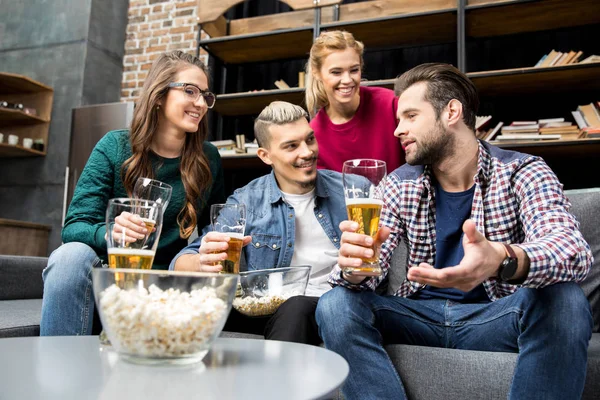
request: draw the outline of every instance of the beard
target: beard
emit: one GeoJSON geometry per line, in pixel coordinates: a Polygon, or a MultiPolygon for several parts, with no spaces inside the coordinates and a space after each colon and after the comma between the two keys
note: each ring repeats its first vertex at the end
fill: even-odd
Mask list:
{"type": "Polygon", "coordinates": [[[422,139],[417,141],[416,151],[414,155],[406,157],[406,162],[410,165],[430,165],[438,163],[452,153],[454,146],[454,136],[448,133],[444,128],[440,121],[438,120],[432,129],[424,135],[422,139]]]}
{"type": "Polygon", "coordinates": [[[304,189],[311,189],[315,187],[316,183],[316,178],[309,181],[303,182],[297,182],[298,185],[304,189]]]}

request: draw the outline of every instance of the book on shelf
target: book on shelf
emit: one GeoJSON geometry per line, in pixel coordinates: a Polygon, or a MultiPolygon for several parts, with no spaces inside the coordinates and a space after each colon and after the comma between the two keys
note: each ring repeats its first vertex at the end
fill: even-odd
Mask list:
{"type": "Polygon", "coordinates": [[[583,54],[583,51],[578,51],[574,57],[570,60],[569,64],[575,64],[579,62],[579,60],[583,54]]]}
{"type": "Polygon", "coordinates": [[[600,62],[600,56],[596,55],[591,55],[579,62],[580,64],[593,63],[600,62]]]}
{"type": "Polygon", "coordinates": [[[588,138],[600,138],[600,128],[596,128],[588,127],[583,129],[582,130],[582,136],[588,138]]]}
{"type": "Polygon", "coordinates": [[[564,58],[559,64],[560,65],[565,65],[569,64],[574,57],[577,53],[577,52],[572,50],[568,52],[564,58]]]}
{"type": "Polygon", "coordinates": [[[282,79],[275,81],[274,83],[277,88],[282,90],[286,89],[290,89],[290,86],[282,79]]]}
{"type": "Polygon", "coordinates": [[[504,133],[510,133],[531,134],[537,134],[539,131],[539,126],[537,125],[532,125],[530,126],[505,126],[501,128],[501,132],[504,133]]]}
{"type": "Polygon", "coordinates": [[[534,66],[534,68],[540,67],[544,62],[548,56],[548,54],[544,54],[546,55],[543,55],[540,59],[534,66]]]}
{"type": "Polygon", "coordinates": [[[221,140],[211,141],[210,143],[212,144],[219,149],[220,148],[234,148],[236,143],[232,140],[229,139],[225,140],[221,140]]]}
{"type": "Polygon", "coordinates": [[[577,125],[580,128],[578,129],[583,129],[588,127],[588,125],[580,111],[573,111],[571,112],[577,125]]]}
{"type": "Polygon", "coordinates": [[[541,126],[552,123],[564,122],[564,118],[549,118],[545,119],[540,119],[536,122],[541,126]]]}
{"type": "Polygon", "coordinates": [[[552,134],[556,133],[559,134],[566,133],[564,134],[573,133],[579,133],[580,129],[576,126],[575,125],[571,125],[571,126],[562,127],[540,128],[540,134],[552,134]]]}
{"type": "Polygon", "coordinates": [[[500,141],[508,141],[512,140],[519,141],[528,141],[549,140],[555,140],[563,138],[558,134],[548,134],[544,135],[536,134],[518,134],[504,133],[496,137],[495,140],[500,141]]]}
{"type": "Polygon", "coordinates": [[[558,57],[557,57],[551,62],[550,66],[557,66],[561,65],[561,64],[566,57],[567,57],[568,53],[564,53],[560,52],[558,57]]]}
{"type": "Polygon", "coordinates": [[[538,123],[537,121],[514,121],[508,126],[517,126],[530,125],[534,125],[538,123]]]}
{"type": "MultiPolygon", "coordinates": [[[[580,51],[571,50],[567,52],[562,52],[552,49],[549,53],[545,55],[536,63],[534,67],[546,68],[546,67],[567,65],[579,63],[579,60],[584,53],[580,51]]],[[[595,62],[600,62],[600,57],[596,56],[591,56],[580,62],[582,63],[595,62]],[[597,59],[593,57],[599,57],[597,59]]]]}
{"type": "Polygon", "coordinates": [[[484,128],[488,125],[492,118],[492,116],[476,116],[476,121],[475,128],[476,130],[480,130],[484,128]]]}
{"type": "Polygon", "coordinates": [[[587,105],[580,105],[577,110],[581,113],[584,119],[589,127],[600,127],[600,113],[596,107],[594,103],[591,103],[587,105]]]}
{"type": "Polygon", "coordinates": [[[557,50],[552,49],[547,55],[545,59],[540,63],[539,67],[542,68],[549,67],[552,61],[553,62],[557,56],[559,56],[559,52],[555,51],[557,50]]]}
{"type": "Polygon", "coordinates": [[[490,141],[495,140],[493,139],[497,136],[501,129],[504,124],[503,122],[498,122],[498,123],[483,140],[490,141]]]}

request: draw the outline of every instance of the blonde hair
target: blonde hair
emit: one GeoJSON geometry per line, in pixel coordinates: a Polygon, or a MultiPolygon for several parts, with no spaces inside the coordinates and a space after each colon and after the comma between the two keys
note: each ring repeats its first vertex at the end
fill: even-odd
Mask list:
{"type": "Polygon", "coordinates": [[[321,70],[325,58],[334,51],[342,51],[351,48],[355,50],[359,56],[361,70],[363,69],[364,63],[363,57],[364,49],[363,43],[355,39],[351,33],[344,31],[330,31],[326,32],[322,32],[312,45],[310,52],[309,60],[306,66],[306,73],[307,81],[305,95],[306,106],[312,118],[317,111],[329,104],[322,82],[313,75],[313,71],[317,72],[321,70]]]}
{"type": "MultiPolygon", "coordinates": [[[[200,68],[209,80],[209,74],[208,69],[202,61],[193,55],[178,50],[162,54],[153,62],[136,103],[130,130],[130,140],[132,156],[124,162],[121,168],[121,177],[125,188],[131,197],[137,178],[142,177],[154,178],[154,173],[150,157],[152,139],[158,130],[159,112],[159,104],[166,96],[169,89],[168,84],[173,82],[179,72],[183,70],[194,66],[200,68]]],[[[197,223],[197,215],[196,202],[202,198],[203,192],[212,184],[212,179],[209,162],[203,150],[203,143],[206,139],[208,134],[208,126],[206,115],[200,122],[197,132],[191,132],[187,134],[182,150],[180,166],[181,178],[185,191],[185,205],[179,213],[177,219],[181,238],[189,238],[197,223]]]]}
{"type": "Polygon", "coordinates": [[[271,137],[269,131],[269,127],[273,125],[283,125],[297,121],[303,118],[308,118],[308,115],[302,107],[283,101],[274,101],[264,108],[255,121],[254,126],[254,132],[259,146],[265,148],[269,147],[271,137]]]}

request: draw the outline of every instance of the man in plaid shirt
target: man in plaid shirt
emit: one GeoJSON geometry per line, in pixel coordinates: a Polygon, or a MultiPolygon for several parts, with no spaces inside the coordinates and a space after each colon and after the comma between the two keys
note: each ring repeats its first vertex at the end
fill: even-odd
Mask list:
{"type": "Polygon", "coordinates": [[[316,311],[320,334],[326,346],[344,356],[350,366],[350,375],[342,388],[346,399],[391,399],[406,398],[402,382],[382,345],[394,343],[486,351],[519,352],[509,397],[517,399],[580,399],[583,392],[592,322],[589,304],[577,283],[585,278],[593,261],[590,249],[578,229],[578,223],[569,212],[570,205],[556,176],[541,158],[501,149],[476,139],[474,126],[479,102],[475,86],[466,76],[449,64],[424,64],[405,73],[396,80],[396,93],[399,97],[397,116],[399,123],[395,133],[405,150],[407,164],[389,174],[380,230],[376,238],[356,233],[358,223],[345,221],[339,225],[343,232],[337,266],[328,281],[336,287],[321,297],[316,311]],[[374,293],[389,272],[392,253],[402,240],[408,245],[407,277],[393,297],[374,293]],[[343,273],[345,268],[361,266],[361,257],[371,257],[379,247],[382,276],[372,277],[343,273]]]}

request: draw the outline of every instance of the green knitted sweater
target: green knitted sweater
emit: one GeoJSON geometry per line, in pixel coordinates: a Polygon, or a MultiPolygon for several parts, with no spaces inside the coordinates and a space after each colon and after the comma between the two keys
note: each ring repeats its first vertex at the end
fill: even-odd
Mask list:
{"type": "MultiPolygon", "coordinates": [[[[121,165],[132,155],[128,130],[118,130],[109,132],[98,142],[91,154],[79,179],[67,214],[62,232],[63,243],[74,242],[82,242],[92,247],[104,262],[106,262],[105,217],[108,199],[128,196],[121,179],[121,165]]],[[[187,240],[180,237],[177,217],[185,202],[185,193],[179,168],[180,158],[167,159],[152,154],[152,161],[154,168],[154,178],[173,187],[171,199],[163,217],[163,226],[154,262],[153,269],[167,269],[172,258],[187,244],[187,240]]],[[[216,203],[224,203],[225,199],[221,161],[218,151],[214,146],[207,142],[202,146],[209,161],[213,182],[197,205],[199,212],[198,225],[201,229],[209,223],[209,205],[216,203]]]]}

